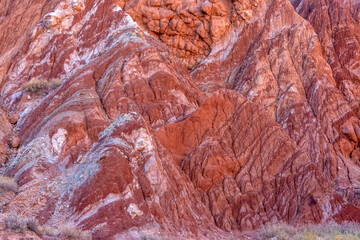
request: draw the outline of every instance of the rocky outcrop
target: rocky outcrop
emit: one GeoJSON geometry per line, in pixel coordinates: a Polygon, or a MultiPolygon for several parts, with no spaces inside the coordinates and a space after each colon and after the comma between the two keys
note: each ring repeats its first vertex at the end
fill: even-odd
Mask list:
{"type": "Polygon", "coordinates": [[[229,31],[232,25],[239,25],[249,20],[259,4],[261,0],[251,1],[235,1],[231,2],[222,0],[190,1],[172,0],[126,1],[123,0],[115,2],[141,26],[148,30],[151,34],[165,43],[182,62],[185,66],[191,69],[200,63],[223,38],[229,31]]]}
{"type": "MultiPolygon", "coordinates": [[[[65,11],[71,7],[61,4],[53,11],[66,17],[51,26],[40,24],[34,29],[32,37],[28,39],[29,46],[19,53],[2,84],[2,107],[8,112],[20,115],[16,127],[20,140],[20,149],[4,170],[4,174],[13,176],[20,186],[20,191],[2,211],[20,213],[26,216],[35,216],[40,222],[55,225],[62,223],[73,223],[87,229],[98,229],[92,233],[95,238],[112,237],[132,227],[148,228],[156,235],[160,231],[175,232],[181,229],[187,234],[200,235],[212,228],[212,219],[198,197],[190,182],[151,135],[150,124],[154,127],[181,120],[193,111],[205,96],[194,87],[185,68],[165,55],[166,49],[144,32],[113,3],[100,3],[93,6],[83,17],[89,21],[78,22],[77,16],[72,18],[65,11]],[[32,79],[43,79],[50,82],[57,78],[62,79],[61,85],[54,89],[37,94],[23,91],[22,85],[32,79]],[[106,18],[100,17],[96,20],[93,14],[107,10],[106,18]],[[90,27],[107,29],[94,36],[90,27]],[[107,217],[109,212],[118,212],[111,221],[107,217]],[[55,57],[51,56],[56,50],[62,55],[55,57]],[[72,21],[64,25],[68,15],[72,21]],[[204,225],[199,232],[198,224],[204,225]],[[123,159],[118,158],[122,151],[123,159]],[[60,50],[58,43],[63,42],[60,50]],[[109,24],[109,29],[103,25],[109,24]]],[[[133,234],[141,234],[139,229],[133,234]]]]}
{"type": "MultiPolygon", "coordinates": [[[[19,187],[18,192],[5,192],[0,197],[0,212],[36,218],[40,223],[56,228],[67,225],[91,232],[93,239],[137,239],[157,237],[176,239],[252,239],[240,231],[255,229],[268,222],[283,221],[295,224],[323,222],[329,220],[360,220],[359,179],[359,159],[360,123],[356,105],[356,45],[337,58],[340,65],[333,65],[325,50],[320,28],[305,15],[298,5],[306,9],[306,4],[298,1],[193,1],[168,0],[131,1],[61,0],[55,1],[25,1],[26,8],[17,2],[6,1],[0,4],[5,10],[0,10],[0,59],[1,99],[0,126],[1,175],[14,178],[19,187]],[[341,80],[338,73],[348,72],[351,79],[341,80]],[[17,28],[14,34],[5,34],[17,28]],[[351,91],[351,97],[344,89],[351,91]]],[[[357,36],[359,4],[350,0],[343,9],[352,26],[347,34],[357,36]]],[[[340,25],[341,19],[331,21],[340,25]]],[[[341,8],[334,3],[333,10],[341,8]]],[[[335,44],[339,50],[345,46],[335,44]]]]}
{"type": "Polygon", "coordinates": [[[294,7],[299,14],[310,22],[317,34],[321,43],[323,55],[330,66],[338,88],[342,92],[353,111],[360,117],[359,110],[359,104],[360,100],[359,96],[360,67],[359,63],[360,57],[359,53],[360,45],[360,33],[359,18],[360,4],[356,1],[349,0],[344,2],[332,1],[320,1],[316,2],[304,1],[291,1],[294,7]]]}
{"type": "Polygon", "coordinates": [[[227,91],[214,93],[191,117],[179,123],[169,124],[156,133],[163,146],[167,148],[188,175],[202,195],[202,200],[210,209],[218,226],[228,231],[253,229],[266,222],[275,221],[284,221],[305,223],[321,221],[324,217],[334,214],[341,205],[342,199],[332,188],[332,184],[323,177],[316,164],[311,161],[307,153],[298,148],[283,129],[262,109],[235,92],[227,91]]]}
{"type": "Polygon", "coordinates": [[[322,54],[322,47],[310,24],[296,14],[288,1],[268,1],[257,7],[262,9],[246,27],[239,28],[232,40],[228,44],[211,53],[207,60],[193,71],[192,75],[201,89],[210,92],[223,87],[235,90],[241,93],[246,97],[264,107],[274,120],[284,128],[297,145],[309,154],[311,160],[318,165],[326,178],[336,182],[336,188],[355,204],[359,206],[359,200],[355,197],[353,190],[359,183],[359,160],[357,156],[359,140],[359,119],[336,84],[331,68],[322,54]]]}
{"type": "Polygon", "coordinates": [[[40,21],[41,17],[44,13],[48,12],[51,7],[52,3],[44,0],[31,4],[27,4],[30,2],[24,2],[16,1],[6,0],[0,2],[0,37],[1,41],[0,46],[0,81],[2,81],[11,64],[13,58],[23,46],[28,37],[30,32],[35,25],[40,21]]]}

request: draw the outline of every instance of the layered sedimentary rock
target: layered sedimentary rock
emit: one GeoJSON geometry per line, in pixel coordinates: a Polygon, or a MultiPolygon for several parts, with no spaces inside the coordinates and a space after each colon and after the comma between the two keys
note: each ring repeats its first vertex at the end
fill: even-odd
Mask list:
{"type": "Polygon", "coordinates": [[[198,66],[192,74],[199,87],[205,91],[211,92],[223,87],[235,90],[256,103],[264,107],[274,120],[283,126],[289,135],[304,151],[308,152],[310,159],[318,165],[326,178],[336,182],[335,187],[356,205],[360,203],[353,190],[359,185],[359,162],[358,151],[360,127],[358,117],[336,84],[332,70],[322,53],[322,47],[316,34],[310,24],[294,12],[290,2],[284,1],[264,1],[259,7],[258,15],[253,16],[254,20],[242,28],[238,29],[226,44],[211,53],[206,62],[198,66]]]}
{"type": "MultiPolygon", "coordinates": [[[[142,231],[130,228],[138,226],[156,236],[166,229],[169,233],[183,230],[185,235],[201,235],[213,227],[211,215],[201,202],[191,183],[152,136],[150,126],[160,126],[166,123],[180,120],[195,110],[204,95],[189,82],[190,77],[185,68],[165,55],[166,49],[144,32],[115,4],[94,2],[86,14],[82,12],[73,12],[72,5],[61,2],[53,12],[66,17],[56,20],[56,24],[40,23],[34,30],[25,47],[21,50],[2,83],[2,105],[6,111],[20,115],[16,125],[20,146],[15,158],[10,159],[4,173],[14,177],[20,186],[20,192],[8,201],[3,211],[37,217],[41,224],[58,225],[65,222],[81,226],[86,229],[93,229],[94,239],[111,238],[127,230],[139,237],[142,231]],[[50,82],[56,78],[62,79],[61,85],[55,89],[38,93],[24,91],[23,84],[32,79],[41,79],[50,82]],[[95,17],[101,11],[107,11],[106,17],[95,17]],[[96,28],[103,28],[97,35],[92,34],[96,28]],[[51,56],[56,52],[60,53],[57,57],[51,56]],[[165,80],[169,87],[163,88],[165,80]]],[[[46,14],[44,21],[50,21],[46,14]]]]}
{"type": "Polygon", "coordinates": [[[338,87],[343,94],[355,113],[359,116],[359,99],[360,63],[360,31],[359,20],[360,2],[348,0],[343,2],[335,1],[319,1],[315,2],[309,1],[291,1],[294,7],[299,14],[311,23],[319,38],[322,48],[323,55],[331,68],[338,87]]]}
{"type": "Polygon", "coordinates": [[[239,231],[255,229],[268,222],[285,221],[295,224],[324,222],[331,219],[360,221],[360,184],[359,149],[360,133],[357,85],[359,6],[354,0],[341,5],[325,1],[340,17],[330,16],[332,33],[326,32],[319,23],[310,16],[326,17],[315,13],[323,5],[309,1],[196,1],[135,1],[61,0],[18,3],[5,1],[0,12],[0,62],[1,97],[0,128],[1,174],[15,179],[19,187],[18,192],[2,192],[0,208],[3,213],[34,217],[41,223],[55,228],[65,224],[91,232],[93,239],[135,239],[159,236],[195,239],[240,239],[246,236],[239,231]],[[349,40],[342,46],[344,38],[336,35],[345,32],[349,40]],[[326,50],[329,39],[333,40],[333,50],[326,50]]]}
{"type": "Polygon", "coordinates": [[[6,0],[0,2],[0,24],[1,28],[0,37],[2,39],[0,45],[0,60],[1,64],[0,69],[0,80],[3,79],[11,64],[12,59],[18,52],[20,48],[22,48],[30,33],[33,27],[41,21],[41,17],[51,10],[50,9],[54,7],[53,3],[46,1],[29,2],[25,2],[6,0]]]}
{"type": "Polygon", "coordinates": [[[210,209],[217,225],[229,231],[236,229],[246,230],[253,229],[268,221],[312,222],[318,221],[337,212],[342,202],[341,198],[333,189],[330,182],[323,178],[317,165],[311,162],[307,153],[296,146],[287,134],[265,111],[236,92],[227,91],[214,93],[192,116],[183,121],[165,126],[157,134],[163,146],[167,148],[188,175],[202,195],[202,199],[210,209]]]}

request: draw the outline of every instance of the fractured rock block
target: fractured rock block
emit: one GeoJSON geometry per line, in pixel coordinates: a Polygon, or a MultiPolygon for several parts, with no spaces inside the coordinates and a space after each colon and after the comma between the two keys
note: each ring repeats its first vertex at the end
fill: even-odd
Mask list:
{"type": "Polygon", "coordinates": [[[169,23],[170,22],[166,19],[161,19],[159,23],[160,31],[161,34],[165,32],[167,30],[169,23]]]}
{"type": "Polygon", "coordinates": [[[14,148],[18,148],[20,144],[20,140],[19,137],[15,136],[11,141],[11,147],[14,148]]]}
{"type": "Polygon", "coordinates": [[[126,0],[114,0],[115,5],[116,4],[123,9],[124,9],[125,3],[126,5],[126,0]]]}
{"type": "Polygon", "coordinates": [[[185,34],[187,32],[186,29],[187,29],[186,24],[180,19],[174,18],[170,21],[169,25],[170,29],[179,33],[185,34]]]}
{"type": "Polygon", "coordinates": [[[207,25],[205,23],[201,23],[197,29],[196,30],[196,31],[199,35],[206,43],[210,45],[211,43],[211,39],[210,35],[207,30],[206,31],[207,25]]]}
{"type": "Polygon", "coordinates": [[[12,124],[16,124],[18,122],[19,118],[19,114],[10,114],[8,118],[10,123],[12,124]]]}
{"type": "Polygon", "coordinates": [[[148,5],[154,7],[160,7],[161,5],[161,0],[148,0],[148,5]]]}
{"type": "Polygon", "coordinates": [[[201,10],[205,13],[209,15],[213,15],[213,4],[207,1],[203,3],[201,7],[201,10]]]}
{"type": "Polygon", "coordinates": [[[355,142],[359,141],[358,140],[356,134],[356,133],[352,124],[350,123],[352,122],[348,122],[344,124],[342,128],[342,133],[345,135],[351,140],[355,142]]]}
{"type": "Polygon", "coordinates": [[[186,50],[191,52],[196,53],[198,52],[198,47],[193,44],[189,42],[187,42],[185,48],[186,50]]]}
{"type": "Polygon", "coordinates": [[[149,29],[150,30],[154,32],[159,33],[160,31],[159,20],[152,20],[148,22],[147,25],[147,26],[149,29]]]}
{"type": "Polygon", "coordinates": [[[163,8],[161,8],[159,9],[160,19],[171,19],[175,16],[174,12],[163,8]]]}
{"type": "Polygon", "coordinates": [[[213,42],[216,42],[220,40],[224,34],[227,29],[229,28],[230,22],[228,18],[213,16],[211,19],[211,26],[210,31],[211,37],[213,42]]]}
{"type": "Polygon", "coordinates": [[[165,0],[164,4],[166,4],[164,5],[173,11],[177,11],[180,10],[182,5],[182,1],[180,0],[165,0]]]}
{"type": "Polygon", "coordinates": [[[132,19],[136,19],[138,15],[138,13],[132,9],[127,10],[126,12],[132,19]]]}
{"type": "Polygon", "coordinates": [[[175,0],[165,0],[165,6],[168,7],[175,3],[175,0]]]}
{"type": "Polygon", "coordinates": [[[183,40],[185,39],[179,38],[178,48],[181,50],[184,50],[185,48],[186,42],[183,40]]]}
{"type": "Polygon", "coordinates": [[[150,7],[144,7],[141,12],[143,16],[144,17],[153,19],[153,16],[155,15],[157,14],[155,13],[160,11],[156,8],[150,7]]]}
{"type": "Polygon", "coordinates": [[[210,16],[227,16],[228,14],[227,8],[226,7],[223,2],[212,3],[212,2],[207,1],[202,4],[201,9],[203,12],[210,16]]]}

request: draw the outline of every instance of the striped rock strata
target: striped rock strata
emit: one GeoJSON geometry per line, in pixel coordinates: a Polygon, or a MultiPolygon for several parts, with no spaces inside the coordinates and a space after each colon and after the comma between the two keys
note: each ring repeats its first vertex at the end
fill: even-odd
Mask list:
{"type": "MultiPolygon", "coordinates": [[[[57,228],[65,224],[89,231],[94,239],[141,239],[145,237],[168,237],[173,239],[241,239],[247,236],[240,231],[255,229],[268,222],[285,221],[295,224],[323,222],[329,220],[360,220],[359,197],[360,175],[359,159],[360,123],[357,108],[357,36],[359,5],[350,0],[344,6],[344,15],[353,26],[324,35],[320,26],[304,10],[310,2],[270,0],[254,1],[132,1],[68,0],[40,1],[3,1],[0,5],[0,80],[1,100],[0,127],[1,174],[13,178],[19,186],[18,192],[5,192],[1,196],[1,213],[34,217],[42,224],[57,228]],[[333,49],[346,52],[335,57],[326,49],[329,37],[334,39],[333,49]],[[336,32],[344,30],[350,40],[343,46],[336,36],[336,32]]],[[[341,20],[331,16],[331,21],[340,24],[341,20]]],[[[331,4],[333,9],[343,9],[337,4],[331,4]]],[[[316,11],[315,4],[309,10],[316,11]]]]}

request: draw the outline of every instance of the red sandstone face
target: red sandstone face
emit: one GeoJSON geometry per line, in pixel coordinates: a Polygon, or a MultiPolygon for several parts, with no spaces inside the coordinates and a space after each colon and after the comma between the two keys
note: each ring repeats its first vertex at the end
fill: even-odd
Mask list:
{"type": "MultiPolygon", "coordinates": [[[[294,0],[230,1],[221,0],[191,1],[172,0],[126,1],[69,1],[5,1],[0,2],[0,153],[1,175],[13,177],[19,186],[19,193],[2,192],[0,210],[6,214],[15,213],[36,218],[40,223],[56,227],[66,223],[91,232],[93,239],[140,239],[145,236],[166,236],[172,239],[243,239],[245,230],[252,230],[270,222],[284,221],[295,224],[351,220],[360,221],[360,111],[360,64],[360,4],[355,0],[337,1],[294,0]]],[[[0,231],[6,238],[12,233],[0,231]]]]}

